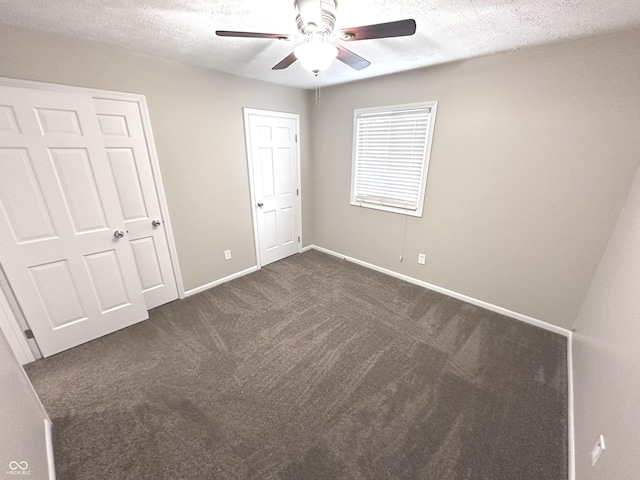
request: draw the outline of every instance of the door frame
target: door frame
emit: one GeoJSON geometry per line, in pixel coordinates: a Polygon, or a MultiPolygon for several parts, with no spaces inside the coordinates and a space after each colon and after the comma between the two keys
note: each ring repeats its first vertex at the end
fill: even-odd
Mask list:
{"type": "MultiPolygon", "coordinates": [[[[140,112],[144,134],[147,145],[155,188],[159,202],[166,234],[173,271],[180,299],[185,298],[185,291],[171,222],[153,134],[145,96],[141,94],[136,94],[66,85],[0,77],[0,86],[21,88],[72,94],[88,95],[94,98],[122,101],[136,103],[140,112]]],[[[13,330],[24,331],[29,325],[23,325],[16,313],[12,311],[13,315],[9,315],[9,323],[13,330]]],[[[5,297],[15,299],[12,291],[0,282],[0,288],[5,297]]],[[[37,358],[43,358],[38,349],[37,358]]],[[[10,278],[6,279],[10,288],[10,278]]]]}
{"type": "Polygon", "coordinates": [[[259,245],[258,223],[257,219],[255,185],[251,149],[251,135],[249,125],[249,115],[256,115],[279,118],[293,119],[295,121],[297,176],[297,187],[300,193],[296,197],[298,212],[298,235],[300,239],[297,246],[297,253],[301,253],[303,241],[302,234],[302,196],[300,150],[300,115],[296,113],[281,112],[244,107],[243,110],[246,154],[248,169],[250,189],[251,210],[254,235],[254,244],[256,259],[257,269],[262,269],[262,262],[259,245]]]}
{"type": "MultiPolygon", "coordinates": [[[[3,289],[0,287],[0,334],[4,334],[7,339],[12,350],[20,364],[23,365],[35,361],[36,357],[32,351],[16,317],[7,297],[3,289]]],[[[6,278],[3,271],[0,275],[6,278]]],[[[5,278],[0,278],[0,286],[2,285],[1,281],[5,278]]]]}

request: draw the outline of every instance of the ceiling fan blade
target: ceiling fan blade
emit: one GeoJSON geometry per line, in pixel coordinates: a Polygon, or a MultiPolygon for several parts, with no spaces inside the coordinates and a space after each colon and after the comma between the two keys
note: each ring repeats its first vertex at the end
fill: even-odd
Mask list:
{"type": "Polygon", "coordinates": [[[287,40],[291,39],[291,35],[281,34],[275,34],[255,32],[226,31],[219,30],[215,32],[217,36],[228,37],[256,38],[276,39],[283,40],[287,40]]]}
{"type": "Polygon", "coordinates": [[[338,36],[341,40],[348,41],[366,40],[369,39],[386,38],[413,35],[416,31],[416,22],[412,18],[403,20],[379,24],[357,27],[343,29],[338,32],[338,36]]]}
{"type": "Polygon", "coordinates": [[[369,66],[370,62],[344,47],[337,45],[339,52],[336,58],[340,61],[357,70],[363,69],[369,66]]]}
{"type": "Polygon", "coordinates": [[[295,62],[297,59],[294,53],[292,51],[292,53],[279,62],[279,63],[272,67],[272,70],[280,70],[285,69],[295,62]]]}

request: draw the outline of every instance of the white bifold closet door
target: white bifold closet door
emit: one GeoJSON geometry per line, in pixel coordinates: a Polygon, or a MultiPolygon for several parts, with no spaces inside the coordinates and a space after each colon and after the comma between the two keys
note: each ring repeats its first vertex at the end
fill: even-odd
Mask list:
{"type": "Polygon", "coordinates": [[[106,150],[108,162],[116,188],[129,242],[133,253],[147,309],[151,309],[178,298],[178,293],[157,193],[150,162],[148,145],[145,136],[138,102],[95,98],[94,103],[99,124],[106,150]]]}
{"type": "Polygon", "coordinates": [[[118,137],[118,125],[126,127],[129,134],[138,126],[127,120],[126,112],[115,113],[96,109],[92,96],[1,86],[0,91],[0,213],[0,262],[43,355],[48,356],[148,318],[143,285],[150,291],[162,283],[162,268],[157,265],[150,274],[146,269],[159,255],[153,234],[141,233],[132,226],[136,219],[156,214],[143,198],[136,200],[147,209],[133,214],[136,180],[140,191],[143,187],[136,168],[131,163],[132,156],[141,155],[134,142],[104,145],[109,135],[118,137]],[[136,260],[136,251],[143,264],[142,271],[136,260]],[[124,183],[132,193],[122,193],[124,183]],[[128,230],[136,230],[133,240],[128,230]],[[135,247],[136,238],[142,246],[135,247]]]}

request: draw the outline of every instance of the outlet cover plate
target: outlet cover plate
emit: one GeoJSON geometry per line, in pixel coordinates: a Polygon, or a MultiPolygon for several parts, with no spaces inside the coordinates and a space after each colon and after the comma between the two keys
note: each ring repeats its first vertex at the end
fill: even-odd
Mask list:
{"type": "Polygon", "coordinates": [[[232,258],[231,255],[231,251],[229,250],[225,250],[224,253],[225,260],[230,260],[232,258]]]}
{"type": "Polygon", "coordinates": [[[422,253],[418,255],[418,263],[422,265],[425,265],[426,261],[426,255],[422,253]]]}

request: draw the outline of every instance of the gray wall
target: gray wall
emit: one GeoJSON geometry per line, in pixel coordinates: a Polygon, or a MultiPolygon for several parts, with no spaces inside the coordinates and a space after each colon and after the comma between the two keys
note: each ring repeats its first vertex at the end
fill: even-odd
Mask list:
{"type": "Polygon", "coordinates": [[[636,61],[640,45],[640,32],[631,32],[503,54],[324,89],[320,106],[311,108],[314,197],[313,203],[314,241],[317,245],[563,327],[571,328],[640,160],[640,136],[629,130],[640,123],[640,62],[636,61]],[[439,100],[423,219],[349,206],[352,147],[353,109],[415,102],[439,100]],[[416,264],[420,251],[427,254],[426,266],[416,264]],[[405,261],[400,263],[406,220],[405,261]]]}
{"type": "Polygon", "coordinates": [[[0,76],[139,93],[147,96],[186,290],[208,283],[255,265],[250,202],[242,120],[242,106],[300,113],[302,121],[303,243],[319,245],[563,327],[571,327],[639,161],[640,137],[627,134],[627,126],[640,121],[639,91],[634,84],[639,68],[634,55],[640,44],[640,33],[631,32],[499,55],[324,89],[319,107],[313,104],[314,93],[231,76],[98,44],[1,25],[0,76]],[[438,99],[439,105],[424,216],[405,220],[404,216],[349,206],[353,108],[438,99]],[[427,253],[427,266],[417,265],[417,253],[427,253]],[[222,251],[231,248],[234,259],[224,262],[222,251]],[[405,262],[398,261],[404,243],[405,262]]]}
{"type": "Polygon", "coordinates": [[[16,475],[15,478],[30,478],[34,480],[43,480],[49,478],[46,448],[46,440],[44,419],[48,418],[31,385],[25,373],[10,348],[4,334],[0,329],[0,477],[5,478],[14,478],[4,473],[8,471],[22,472],[21,469],[11,470],[10,462],[26,462],[31,476],[16,475]]]}
{"type": "MultiPolygon", "coordinates": [[[[241,108],[245,106],[301,113],[304,244],[316,244],[563,327],[572,327],[640,163],[640,101],[639,30],[489,57],[324,89],[321,106],[314,106],[313,93],[247,80],[96,44],[0,25],[0,76],[140,93],[147,97],[187,290],[255,265],[241,108]],[[434,99],[440,101],[424,216],[419,219],[349,206],[353,109],[434,99]],[[427,253],[427,266],[417,266],[417,253],[427,253]],[[234,259],[226,263],[221,252],[231,247],[234,259]],[[404,241],[406,262],[398,263],[404,241]]],[[[576,324],[575,351],[576,434],[578,478],[626,478],[640,470],[635,449],[640,440],[640,431],[633,417],[640,365],[637,351],[640,273],[640,179],[635,186],[591,286],[576,324]],[[608,450],[595,470],[588,465],[589,452],[600,432],[608,439],[608,450]]]]}
{"type": "MultiPolygon", "coordinates": [[[[121,49],[60,36],[0,25],[0,76],[30,80],[143,94],[147,99],[185,286],[187,290],[206,284],[250,267],[256,264],[243,125],[243,107],[283,111],[301,114],[301,159],[303,218],[310,218],[310,199],[309,157],[306,141],[308,134],[306,121],[307,93],[301,90],[244,79],[149,56],[133,54],[121,49]],[[224,261],[224,249],[232,249],[233,260],[224,261]]],[[[310,242],[305,228],[303,235],[304,243],[310,242]]]]}
{"type": "MultiPolygon", "coordinates": [[[[640,422],[638,414],[638,400],[640,396],[640,357],[639,353],[640,325],[640,176],[639,172],[592,283],[575,325],[574,344],[574,381],[577,479],[582,480],[638,478],[640,470],[640,456],[638,450],[640,443],[640,422]],[[591,468],[590,453],[600,434],[604,434],[606,449],[595,468],[591,468]]],[[[637,131],[637,124],[632,127],[637,131]]]]}

